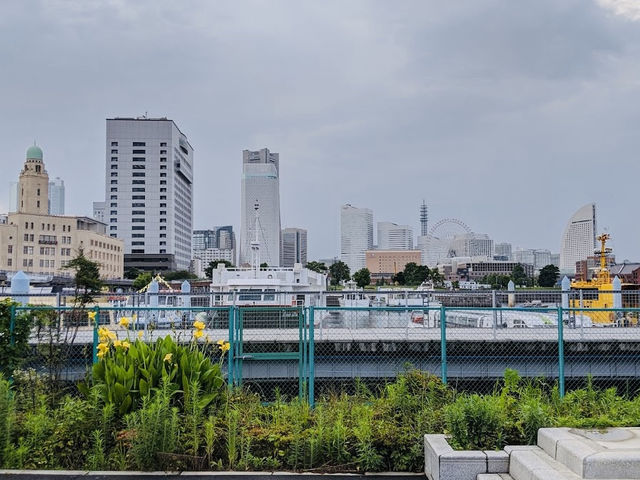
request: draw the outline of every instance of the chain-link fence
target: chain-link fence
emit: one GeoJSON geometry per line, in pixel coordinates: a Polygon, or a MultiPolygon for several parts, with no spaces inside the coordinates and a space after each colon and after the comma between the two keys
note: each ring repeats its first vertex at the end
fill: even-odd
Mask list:
{"type": "Polygon", "coordinates": [[[640,324],[637,292],[600,293],[599,302],[605,302],[611,295],[611,308],[594,308],[590,291],[534,291],[520,292],[487,291],[462,294],[456,292],[396,293],[397,299],[373,291],[366,297],[361,293],[329,293],[313,306],[224,305],[212,295],[201,295],[209,301],[194,302],[194,298],[151,307],[128,301],[104,307],[80,308],[63,304],[14,306],[11,311],[11,336],[20,335],[21,325],[28,323],[27,348],[16,363],[20,372],[30,369],[54,381],[72,383],[85,378],[97,360],[98,328],[108,326],[120,340],[131,339],[153,342],[168,335],[178,343],[187,344],[194,341],[194,321],[205,324],[197,343],[215,355],[217,340],[230,341],[230,348],[224,367],[229,383],[251,389],[269,400],[278,393],[313,398],[327,391],[355,388],[356,383],[379,384],[391,380],[404,370],[414,368],[429,372],[460,388],[479,391],[490,391],[509,368],[528,378],[540,377],[558,383],[560,390],[582,386],[589,379],[603,386],[615,386],[623,393],[635,394],[640,387],[640,324]]]}

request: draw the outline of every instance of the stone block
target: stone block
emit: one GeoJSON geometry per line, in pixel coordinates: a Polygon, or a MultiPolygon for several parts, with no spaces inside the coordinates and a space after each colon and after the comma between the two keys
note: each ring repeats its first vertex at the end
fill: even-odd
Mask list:
{"type": "Polygon", "coordinates": [[[624,479],[640,479],[640,451],[628,450],[620,450],[616,451],[604,451],[590,455],[584,458],[583,463],[583,471],[582,476],[586,479],[603,479],[607,478],[624,479]]]}
{"type": "Polygon", "coordinates": [[[509,470],[509,455],[506,451],[502,450],[503,451],[484,451],[487,458],[487,473],[507,473],[509,470]]]}
{"type": "Polygon", "coordinates": [[[555,459],[556,457],[556,452],[557,442],[561,440],[570,440],[575,439],[575,436],[569,432],[570,428],[542,428],[538,430],[537,441],[537,445],[545,451],[550,456],[555,459]]]}
{"type": "Polygon", "coordinates": [[[477,475],[483,473],[487,473],[487,458],[484,452],[480,451],[454,451],[440,456],[439,480],[476,480],[477,475]]]}
{"type": "Polygon", "coordinates": [[[556,460],[567,467],[576,474],[582,477],[584,476],[584,459],[589,456],[598,453],[599,449],[592,442],[584,441],[587,439],[575,439],[573,440],[558,440],[556,446],[556,460]]]}

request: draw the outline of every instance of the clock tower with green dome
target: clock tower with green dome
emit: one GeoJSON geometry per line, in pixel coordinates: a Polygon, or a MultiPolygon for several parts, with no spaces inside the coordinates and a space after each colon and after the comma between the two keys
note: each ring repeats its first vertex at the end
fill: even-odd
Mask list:
{"type": "Polygon", "coordinates": [[[44,166],[42,149],[35,144],[27,149],[25,162],[19,178],[18,191],[18,212],[33,214],[48,215],[48,198],[49,178],[44,166]]]}

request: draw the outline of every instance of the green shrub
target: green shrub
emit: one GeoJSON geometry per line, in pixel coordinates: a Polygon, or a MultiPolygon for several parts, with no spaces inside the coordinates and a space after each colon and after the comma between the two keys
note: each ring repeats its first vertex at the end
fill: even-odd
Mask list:
{"type": "Polygon", "coordinates": [[[16,307],[20,305],[8,298],[0,301],[0,372],[6,377],[10,377],[15,369],[20,367],[29,354],[29,347],[28,342],[29,336],[33,322],[32,316],[26,312],[20,310],[15,315],[12,332],[12,320],[11,315],[12,307],[16,307]]]}
{"type": "MultiPolygon", "coordinates": [[[[116,406],[119,415],[123,415],[139,407],[142,399],[149,396],[154,389],[158,389],[163,382],[172,385],[172,389],[180,392],[184,399],[189,397],[192,385],[198,384],[199,393],[197,391],[199,407],[203,408],[220,400],[224,393],[224,380],[221,368],[221,362],[214,362],[194,343],[185,346],[176,344],[168,334],[150,345],[138,340],[134,342],[122,341],[108,341],[108,337],[101,342],[104,347],[105,354],[93,367],[93,385],[102,397],[105,404],[112,404],[116,406]]],[[[90,390],[85,386],[81,386],[82,391],[88,396],[90,390]]]]}
{"type": "Polygon", "coordinates": [[[2,374],[0,372],[0,468],[4,466],[9,450],[12,434],[13,426],[15,419],[13,392],[11,390],[9,382],[3,378],[2,374]]]}
{"type": "Polygon", "coordinates": [[[499,399],[492,395],[482,396],[475,394],[471,395],[463,395],[457,398],[454,403],[445,407],[445,417],[448,430],[451,435],[451,443],[454,448],[475,450],[480,449],[490,449],[503,448],[503,430],[505,422],[504,414],[500,407],[499,399]]]}

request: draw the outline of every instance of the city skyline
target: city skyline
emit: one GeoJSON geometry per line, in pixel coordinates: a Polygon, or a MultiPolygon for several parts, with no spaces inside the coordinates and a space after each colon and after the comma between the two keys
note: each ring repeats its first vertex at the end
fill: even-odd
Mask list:
{"type": "MultiPolygon", "coordinates": [[[[634,158],[640,147],[634,128],[640,89],[635,83],[640,36],[636,15],[613,1],[575,1],[534,3],[526,11],[511,2],[475,2],[470,5],[417,2],[392,7],[381,2],[345,5],[329,2],[320,10],[314,5],[211,5],[203,1],[186,10],[168,2],[136,2],[136,6],[15,2],[5,6],[0,33],[4,45],[5,75],[0,84],[6,95],[2,126],[11,142],[4,142],[3,163],[19,159],[34,137],[47,150],[49,168],[66,181],[68,214],[89,216],[96,186],[102,184],[104,118],[117,115],[166,116],[177,120],[203,161],[198,165],[194,196],[194,229],[223,224],[240,225],[240,208],[212,209],[208,206],[235,204],[240,196],[238,151],[267,145],[282,155],[281,198],[283,220],[309,230],[309,259],[334,257],[338,250],[340,204],[348,203],[371,207],[376,219],[411,225],[419,233],[416,207],[425,198],[431,222],[447,217],[459,218],[499,242],[558,252],[564,223],[581,204],[597,203],[600,227],[612,234],[611,244],[618,259],[638,259],[636,241],[640,232],[627,205],[602,184],[601,164],[607,162],[618,192],[632,191],[639,168],[634,158]],[[39,67],[39,74],[26,79],[20,73],[25,62],[39,67]],[[19,26],[32,24],[34,33],[26,36],[19,26]],[[174,62],[184,66],[180,72],[166,68],[174,62]],[[255,83],[255,70],[269,72],[255,83]],[[175,34],[171,43],[162,32],[169,29],[175,34]]],[[[7,211],[8,185],[0,185],[0,211],[7,211]]]]}

